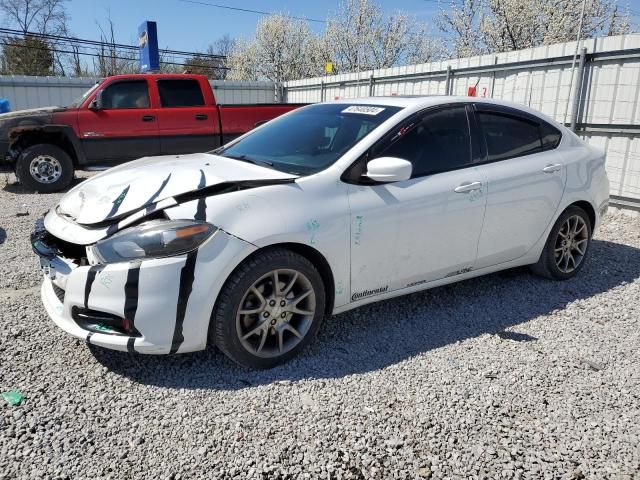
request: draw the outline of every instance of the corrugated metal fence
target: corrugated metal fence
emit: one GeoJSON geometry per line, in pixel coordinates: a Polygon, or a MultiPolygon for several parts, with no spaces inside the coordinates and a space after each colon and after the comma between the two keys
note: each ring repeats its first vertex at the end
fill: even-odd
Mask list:
{"type": "MultiPolygon", "coordinates": [[[[0,98],[8,97],[12,110],[17,110],[50,106],[63,106],[68,105],[78,98],[99,79],[95,78],[43,77],[16,76],[0,76],[0,98]]],[[[238,82],[214,80],[210,82],[215,92],[218,102],[222,104],[241,104],[274,103],[276,96],[275,84],[271,82],[238,82]]]]}
{"type": "Polygon", "coordinates": [[[584,40],[579,47],[575,67],[573,65],[576,42],[546,46],[532,49],[393,68],[293,81],[284,84],[285,101],[304,103],[335,99],[382,95],[467,95],[469,87],[475,87],[477,95],[508,100],[527,105],[545,113],[562,123],[571,124],[572,117],[576,124],[576,132],[590,143],[607,150],[607,167],[611,183],[611,192],[618,204],[640,205],[640,34],[584,40]]]}

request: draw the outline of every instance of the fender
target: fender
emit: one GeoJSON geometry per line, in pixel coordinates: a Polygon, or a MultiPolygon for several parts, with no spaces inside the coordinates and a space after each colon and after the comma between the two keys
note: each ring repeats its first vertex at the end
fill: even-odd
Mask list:
{"type": "MultiPolygon", "coordinates": [[[[19,152],[21,140],[28,136],[32,135],[36,137],[41,136],[47,137],[48,136],[60,135],[66,140],[73,151],[70,152],[75,164],[79,166],[86,164],[86,156],[82,145],[72,127],[68,125],[46,124],[42,125],[24,125],[15,127],[9,130],[9,155],[15,163],[19,152]]],[[[29,142],[30,145],[40,142],[29,142]]],[[[45,143],[51,142],[41,142],[45,143]]]]}

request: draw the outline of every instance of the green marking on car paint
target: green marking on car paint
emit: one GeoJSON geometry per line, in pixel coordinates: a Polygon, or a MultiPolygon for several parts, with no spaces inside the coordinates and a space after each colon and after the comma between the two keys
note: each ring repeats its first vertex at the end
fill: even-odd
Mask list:
{"type": "Polygon", "coordinates": [[[354,245],[360,246],[361,242],[362,235],[363,229],[364,217],[361,215],[357,215],[356,218],[356,222],[353,240],[354,245]]]}
{"type": "Polygon", "coordinates": [[[102,324],[97,324],[94,326],[95,330],[107,332],[113,332],[114,330],[114,329],[106,325],[102,324]]]}
{"type": "Polygon", "coordinates": [[[306,227],[307,231],[311,232],[310,239],[310,244],[314,244],[316,243],[315,232],[320,228],[320,224],[318,220],[314,219],[311,219],[307,222],[306,227]]]}
{"type": "Polygon", "coordinates": [[[125,189],[113,202],[114,205],[118,206],[122,203],[126,196],[129,190],[125,189]]]}
{"type": "Polygon", "coordinates": [[[110,289],[110,287],[113,282],[113,278],[110,272],[103,272],[99,274],[100,283],[105,287],[105,288],[110,289]]]}

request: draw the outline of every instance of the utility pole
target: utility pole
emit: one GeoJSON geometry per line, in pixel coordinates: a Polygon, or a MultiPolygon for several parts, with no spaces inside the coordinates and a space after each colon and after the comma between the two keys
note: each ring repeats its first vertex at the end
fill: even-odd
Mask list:
{"type": "MultiPolygon", "coordinates": [[[[576,45],[572,63],[571,76],[569,93],[573,88],[573,82],[575,70],[575,66],[579,49],[584,18],[586,5],[587,0],[583,0],[581,9],[581,13],[579,21],[577,34],[576,41],[576,45]]],[[[567,100],[564,117],[563,123],[566,124],[569,107],[569,97],[567,100]]],[[[579,84],[574,93],[574,102],[575,100],[575,95],[580,95],[580,86],[579,84]]]]}

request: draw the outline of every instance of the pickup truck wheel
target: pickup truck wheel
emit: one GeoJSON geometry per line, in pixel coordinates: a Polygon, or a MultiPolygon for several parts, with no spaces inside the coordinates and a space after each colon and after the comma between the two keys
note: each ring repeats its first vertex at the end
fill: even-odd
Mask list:
{"type": "Polygon", "coordinates": [[[73,179],[74,171],[73,163],[69,155],[63,150],[55,145],[49,144],[38,144],[26,148],[20,155],[16,163],[16,175],[21,184],[29,189],[44,193],[60,191],[69,185],[73,179]]]}

